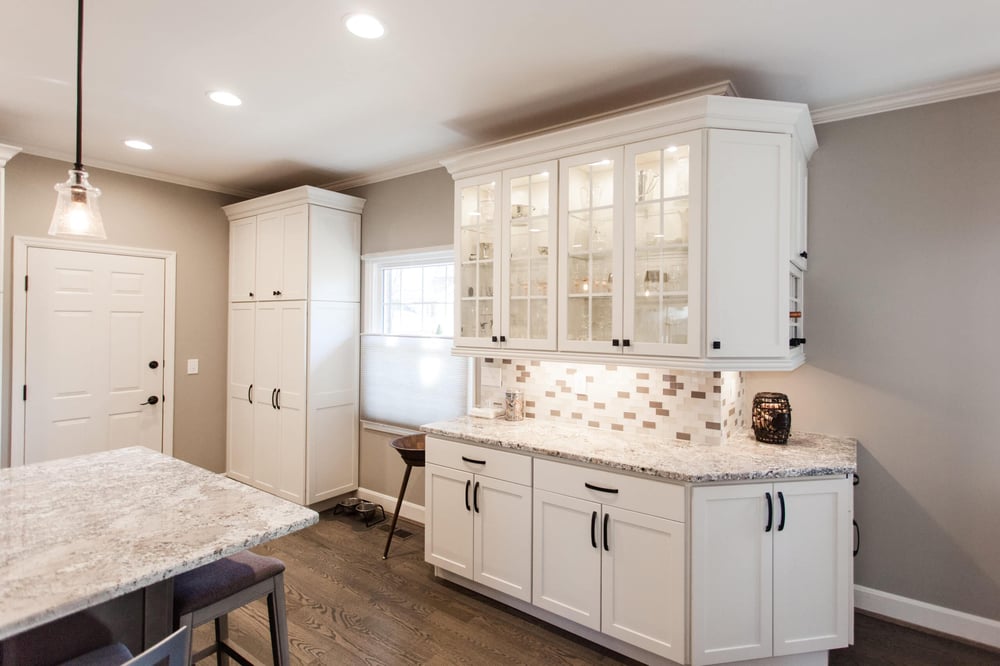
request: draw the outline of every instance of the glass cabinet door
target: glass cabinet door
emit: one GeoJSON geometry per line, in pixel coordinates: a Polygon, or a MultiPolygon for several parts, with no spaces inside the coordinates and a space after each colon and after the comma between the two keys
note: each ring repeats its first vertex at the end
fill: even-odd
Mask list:
{"type": "Polygon", "coordinates": [[[557,193],[557,163],[553,162],[504,171],[502,180],[504,197],[503,228],[502,294],[501,333],[502,347],[509,348],[554,350],[556,346],[555,324],[557,239],[556,211],[557,193]]]}
{"type": "Polygon", "coordinates": [[[701,271],[701,180],[702,148],[701,133],[696,131],[626,146],[625,152],[626,171],[625,175],[624,338],[630,340],[626,353],[695,356],[700,354],[701,297],[699,288],[701,271]]]}
{"type": "Polygon", "coordinates": [[[457,290],[455,344],[459,346],[475,346],[495,347],[498,324],[495,304],[498,300],[499,278],[497,255],[499,251],[500,228],[496,221],[498,212],[497,189],[499,173],[456,182],[456,262],[458,269],[456,277],[457,290]]]}
{"type": "Polygon", "coordinates": [[[622,214],[621,175],[623,156],[621,148],[574,156],[560,161],[560,249],[563,259],[560,270],[559,337],[559,350],[613,353],[621,349],[622,247],[622,214]]]}

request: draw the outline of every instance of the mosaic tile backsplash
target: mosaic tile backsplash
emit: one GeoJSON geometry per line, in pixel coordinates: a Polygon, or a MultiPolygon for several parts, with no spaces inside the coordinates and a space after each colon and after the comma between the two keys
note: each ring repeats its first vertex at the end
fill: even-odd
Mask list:
{"type": "Polygon", "coordinates": [[[515,388],[523,391],[526,418],[565,421],[602,429],[625,432],[663,433],[664,438],[686,440],[696,444],[721,445],[737,430],[746,426],[745,383],[741,372],[679,371],[618,365],[576,364],[546,361],[487,358],[481,362],[480,403],[502,402],[504,389],[515,388]]]}

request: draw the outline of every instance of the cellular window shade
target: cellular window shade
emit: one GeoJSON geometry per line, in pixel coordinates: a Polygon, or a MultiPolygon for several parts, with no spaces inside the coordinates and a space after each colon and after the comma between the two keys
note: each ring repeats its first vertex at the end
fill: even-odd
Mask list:
{"type": "Polygon", "coordinates": [[[411,428],[430,422],[450,419],[466,413],[469,359],[451,355],[452,339],[373,335],[362,335],[361,340],[361,418],[368,421],[411,428]]]}

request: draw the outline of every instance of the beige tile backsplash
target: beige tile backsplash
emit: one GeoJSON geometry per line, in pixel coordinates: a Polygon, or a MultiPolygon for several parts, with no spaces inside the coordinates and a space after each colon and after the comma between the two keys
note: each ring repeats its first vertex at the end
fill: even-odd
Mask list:
{"type": "Polygon", "coordinates": [[[687,440],[697,444],[715,445],[724,443],[735,430],[746,426],[745,379],[740,372],[681,371],[620,365],[586,364],[530,360],[487,358],[482,361],[480,377],[480,403],[502,402],[504,389],[515,388],[523,390],[526,418],[565,421],[607,430],[663,434],[664,438],[687,440]]]}

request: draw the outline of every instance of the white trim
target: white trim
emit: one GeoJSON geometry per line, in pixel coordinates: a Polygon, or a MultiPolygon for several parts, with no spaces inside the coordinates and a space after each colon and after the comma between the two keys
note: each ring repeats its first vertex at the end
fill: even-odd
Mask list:
{"type": "Polygon", "coordinates": [[[988,75],[966,78],[955,81],[915,88],[906,91],[875,97],[853,102],[819,108],[812,112],[813,124],[821,124],[946,101],[1000,91],[1000,73],[993,73],[988,75]]]}
{"type": "Polygon", "coordinates": [[[435,253],[440,253],[443,259],[454,259],[454,249],[452,245],[438,245],[414,249],[385,251],[368,253],[361,256],[361,261],[376,261],[383,262],[398,261],[401,263],[410,259],[423,261],[422,257],[429,257],[435,253]]]}
{"type": "Polygon", "coordinates": [[[407,176],[435,169],[442,168],[441,157],[410,163],[379,171],[367,173],[335,181],[321,185],[322,188],[333,190],[344,190],[363,186],[407,176]]]}
{"type": "MultiPolygon", "coordinates": [[[[411,266],[421,266],[435,264],[448,264],[456,268],[454,250],[452,246],[434,246],[414,250],[388,251],[364,254],[361,258],[362,262],[362,335],[390,335],[382,333],[382,297],[383,293],[382,274],[383,269],[411,266]]],[[[396,335],[395,337],[426,337],[434,339],[441,339],[436,336],[396,335]]]]}
{"type": "MultiPolygon", "coordinates": [[[[25,363],[26,339],[26,291],[14,286],[23,284],[27,271],[28,248],[43,248],[164,259],[164,327],[162,451],[166,455],[173,456],[174,384],[176,305],[176,252],[171,251],[108,245],[52,238],[13,236],[12,300],[12,351],[11,386],[24,385],[26,373],[25,363]]],[[[10,394],[11,433],[10,444],[10,466],[24,465],[24,402],[17,410],[15,396],[19,393],[12,388],[10,394]]]]}
{"type": "MultiPolygon", "coordinates": [[[[392,496],[368,489],[359,487],[355,494],[362,499],[374,502],[382,505],[387,514],[394,513],[397,501],[397,497],[392,496]]],[[[404,499],[399,516],[417,523],[421,525],[425,525],[425,507],[405,500],[404,499]]]]}
{"type": "Polygon", "coordinates": [[[855,584],[855,602],[856,608],[901,621],[906,623],[995,648],[1000,648],[1000,622],[990,619],[908,598],[855,584]]]}
{"type": "Polygon", "coordinates": [[[23,150],[21,148],[14,146],[0,143],[0,169],[4,168],[7,162],[23,150]]]}
{"type": "Polygon", "coordinates": [[[304,203],[317,205],[353,213],[361,214],[366,203],[365,199],[310,186],[298,187],[236,203],[230,204],[222,207],[230,221],[255,215],[282,210],[290,206],[304,203]]]}
{"type": "Polygon", "coordinates": [[[367,420],[361,418],[360,423],[363,429],[367,431],[397,436],[406,436],[420,433],[419,430],[410,429],[367,420]]]}

